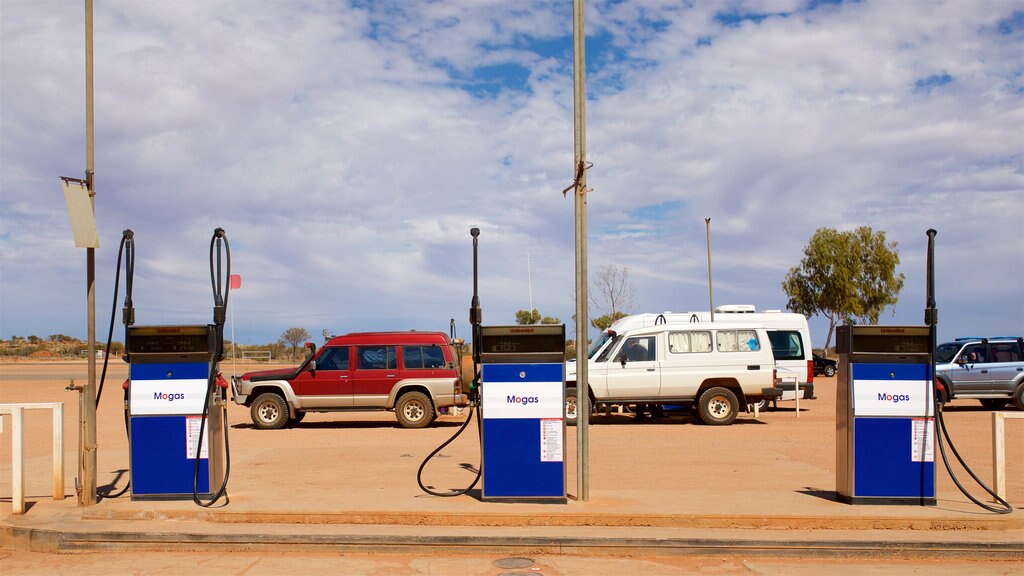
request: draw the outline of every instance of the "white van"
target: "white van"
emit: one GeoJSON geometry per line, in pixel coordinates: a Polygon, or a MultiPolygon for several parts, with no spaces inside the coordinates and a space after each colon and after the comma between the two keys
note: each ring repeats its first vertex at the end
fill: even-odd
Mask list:
{"type": "MultiPolygon", "coordinates": [[[[670,404],[695,406],[701,420],[706,424],[723,425],[732,423],[741,409],[746,410],[749,404],[776,397],[782,393],[775,386],[775,364],[766,328],[752,322],[665,324],[612,333],[610,338],[596,355],[587,361],[591,404],[670,404]]],[[[575,363],[568,363],[566,373],[566,422],[575,424],[577,387],[575,363]]]]}
{"type": "MultiPolygon", "coordinates": [[[[814,399],[813,371],[813,349],[806,317],[802,314],[770,310],[757,312],[754,305],[723,305],[715,308],[714,321],[718,323],[723,322],[756,323],[766,328],[781,381],[777,385],[783,392],[782,400],[794,400],[796,396],[796,383],[798,381],[802,399],[814,399]]],[[[588,351],[588,358],[592,359],[603,351],[615,334],[638,328],[656,326],[662,324],[672,325],[711,322],[711,314],[706,311],[693,312],[679,312],[647,313],[625,316],[614,323],[593,342],[588,351]]],[[[762,402],[761,409],[765,409],[767,404],[762,402]]]]}

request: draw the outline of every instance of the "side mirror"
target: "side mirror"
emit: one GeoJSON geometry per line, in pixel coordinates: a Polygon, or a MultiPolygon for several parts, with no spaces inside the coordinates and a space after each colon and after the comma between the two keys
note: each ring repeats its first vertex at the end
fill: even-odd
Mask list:
{"type": "Polygon", "coordinates": [[[627,358],[625,354],[620,354],[619,358],[620,364],[624,369],[627,363],[627,358]]]}

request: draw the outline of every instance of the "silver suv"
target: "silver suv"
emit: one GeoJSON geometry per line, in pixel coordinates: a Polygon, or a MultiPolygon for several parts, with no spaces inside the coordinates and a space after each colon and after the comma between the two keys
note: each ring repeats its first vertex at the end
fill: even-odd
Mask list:
{"type": "Polygon", "coordinates": [[[936,375],[942,386],[940,399],[944,402],[958,398],[978,399],[986,408],[999,409],[1012,402],[1018,410],[1024,410],[1024,340],[1020,337],[994,337],[990,338],[962,338],[939,345],[935,352],[936,375]]]}

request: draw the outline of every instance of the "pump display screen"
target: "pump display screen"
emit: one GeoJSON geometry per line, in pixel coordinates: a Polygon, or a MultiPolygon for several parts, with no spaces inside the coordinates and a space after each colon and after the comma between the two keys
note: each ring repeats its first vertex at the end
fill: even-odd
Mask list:
{"type": "Polygon", "coordinates": [[[887,353],[910,354],[926,354],[930,352],[930,337],[927,327],[854,326],[852,337],[852,352],[859,353],[887,353]]]}
{"type": "Polygon", "coordinates": [[[209,326],[163,326],[129,327],[128,334],[127,350],[129,354],[201,354],[210,353],[209,326]]]}
{"type": "Polygon", "coordinates": [[[564,353],[565,342],[563,326],[538,326],[516,326],[482,327],[481,346],[483,353],[510,354],[549,353],[564,353]]]}

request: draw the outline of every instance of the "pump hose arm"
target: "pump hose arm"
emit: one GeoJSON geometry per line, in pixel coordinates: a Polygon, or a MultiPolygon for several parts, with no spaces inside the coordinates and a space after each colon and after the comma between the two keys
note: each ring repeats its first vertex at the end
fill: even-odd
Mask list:
{"type": "Polygon", "coordinates": [[[226,410],[222,420],[224,432],[225,466],[224,475],[221,485],[208,502],[203,502],[198,495],[198,482],[200,466],[200,455],[203,444],[204,431],[210,408],[210,402],[217,385],[218,367],[224,353],[223,333],[226,316],[226,308],[230,292],[231,259],[229,241],[223,228],[216,228],[210,242],[210,272],[214,301],[214,349],[210,364],[206,393],[197,444],[193,482],[193,502],[202,507],[209,507],[226,495],[226,489],[230,473],[230,452],[228,436],[228,424],[226,410]],[[223,243],[224,265],[222,269],[222,245],[223,243]]]}
{"type": "MultiPolygon", "coordinates": [[[[932,378],[934,410],[936,425],[935,440],[947,471],[956,486],[967,498],[980,507],[993,513],[1004,514],[1011,513],[1014,508],[985,484],[966,463],[956,449],[950,437],[944,421],[942,401],[938,387],[938,380],[933,373],[932,378]],[[999,507],[989,505],[980,501],[970,494],[955,475],[950,464],[944,447],[943,438],[960,464],[979,485],[994,498],[999,507]]],[[[937,234],[937,230],[929,229],[926,233],[927,237],[926,278],[926,298],[925,321],[929,328],[930,366],[935,367],[936,329],[938,319],[934,287],[934,241],[937,234]]]]}
{"type": "MultiPolygon", "coordinates": [[[[111,350],[112,336],[116,312],[120,281],[122,258],[125,262],[125,275],[126,295],[123,314],[123,321],[126,328],[125,345],[127,350],[128,338],[127,327],[134,324],[134,309],[132,301],[135,253],[134,248],[134,234],[132,230],[128,229],[123,231],[117,258],[112,308],[102,370],[96,397],[96,404],[98,408],[104,385],[111,350]]],[[[128,390],[125,388],[125,395],[123,412],[126,437],[130,438],[130,423],[127,405],[128,390]]],[[[126,493],[131,487],[130,479],[123,489],[115,493],[98,494],[104,498],[116,498],[126,493]]]]}
{"type": "Polygon", "coordinates": [[[466,488],[455,490],[448,492],[439,492],[431,489],[424,484],[422,478],[423,472],[428,462],[443,449],[456,439],[466,428],[473,419],[474,409],[477,413],[477,419],[478,437],[482,439],[482,434],[481,419],[479,415],[479,404],[471,403],[469,415],[465,421],[455,433],[455,434],[430,453],[422,462],[417,472],[417,482],[420,488],[426,493],[434,496],[445,497],[452,497],[462,495],[467,493],[474,488],[481,478],[482,467],[477,469],[474,480],[466,488]]]}
{"type": "Polygon", "coordinates": [[[116,266],[114,292],[112,308],[101,376],[96,398],[96,404],[98,408],[102,393],[110,354],[113,330],[116,313],[121,271],[122,257],[124,257],[125,265],[125,276],[126,294],[122,320],[126,328],[125,343],[127,349],[127,327],[134,324],[134,309],[132,301],[135,253],[134,246],[134,234],[132,230],[126,228],[123,232],[119,248],[116,266]]]}

